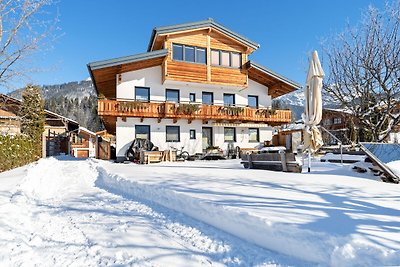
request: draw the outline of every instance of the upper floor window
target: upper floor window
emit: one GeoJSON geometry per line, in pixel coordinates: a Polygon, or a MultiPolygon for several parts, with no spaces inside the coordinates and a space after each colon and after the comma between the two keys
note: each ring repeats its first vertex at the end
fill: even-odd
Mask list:
{"type": "Polygon", "coordinates": [[[213,93],[211,92],[203,92],[202,95],[202,103],[208,105],[213,105],[213,93]]]}
{"type": "Polygon", "coordinates": [[[179,90],[171,89],[166,89],[166,101],[179,103],[179,90]]]}
{"type": "Polygon", "coordinates": [[[225,106],[234,106],[235,104],[235,95],[233,94],[223,94],[224,107],[225,106]]]}
{"type": "Polygon", "coordinates": [[[219,50],[211,50],[211,64],[214,65],[227,67],[240,68],[241,66],[241,54],[239,53],[227,51],[219,50]]]}
{"type": "Polygon", "coordinates": [[[138,101],[145,102],[149,102],[150,100],[150,88],[146,87],[135,87],[135,100],[138,101]]]}
{"type": "Polygon", "coordinates": [[[172,56],[174,60],[177,60],[189,62],[193,62],[205,64],[206,62],[206,49],[204,48],[186,45],[177,44],[173,44],[172,56]]]}
{"type": "Polygon", "coordinates": [[[250,95],[248,95],[248,107],[254,108],[258,108],[258,96],[250,95]]]}
{"type": "Polygon", "coordinates": [[[333,124],[338,124],[342,123],[342,118],[340,117],[335,117],[333,120],[333,124]]]}

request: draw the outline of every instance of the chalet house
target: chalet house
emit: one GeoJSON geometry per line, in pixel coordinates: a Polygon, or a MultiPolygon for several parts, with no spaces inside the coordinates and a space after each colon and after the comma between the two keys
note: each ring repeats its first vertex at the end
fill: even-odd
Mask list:
{"type": "Polygon", "coordinates": [[[79,127],[79,129],[77,132],[73,132],[71,136],[71,155],[75,157],[80,158],[95,157],[96,155],[96,141],[97,143],[96,137],[97,139],[96,133],[93,132],[83,127],[79,127]]]}
{"type": "MultiPolygon", "coordinates": [[[[43,144],[43,156],[50,156],[57,155],[61,153],[69,154],[70,150],[69,137],[70,132],[78,131],[79,127],[78,122],[65,117],[51,111],[45,110],[45,129],[43,135],[46,139],[46,143],[43,144]]],[[[18,115],[22,101],[3,94],[0,94],[0,134],[7,135],[15,135],[21,133],[21,121],[18,115]]]]}
{"type": "Polygon", "coordinates": [[[291,121],[291,110],[271,110],[271,99],[299,89],[300,85],[250,60],[249,56],[259,48],[258,44],[209,19],[204,21],[156,28],[152,32],[147,52],[130,56],[93,62],[87,65],[93,82],[99,96],[98,111],[108,132],[116,135],[116,148],[117,158],[122,159],[133,138],[148,138],[161,150],[184,147],[190,154],[203,152],[207,147],[216,146],[226,150],[228,143],[245,148],[253,148],[259,144],[272,139],[272,126],[284,124],[291,121]]]}
{"type": "MultiPolygon", "coordinates": [[[[322,114],[321,125],[337,138],[342,141],[343,144],[350,144],[352,127],[351,122],[356,123],[357,125],[357,121],[351,113],[345,110],[341,109],[332,109],[324,108],[322,114]]],[[[335,140],[332,136],[328,135],[325,131],[322,131],[322,135],[324,140],[324,143],[328,145],[337,144],[337,140],[335,140]]]]}

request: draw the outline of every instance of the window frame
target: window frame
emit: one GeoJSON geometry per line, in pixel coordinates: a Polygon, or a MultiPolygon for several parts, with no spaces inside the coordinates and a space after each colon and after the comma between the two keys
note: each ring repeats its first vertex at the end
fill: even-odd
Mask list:
{"type": "MultiPolygon", "coordinates": [[[[209,53],[212,53],[212,51],[217,52],[218,52],[219,56],[219,64],[214,64],[211,59],[211,66],[224,67],[224,68],[241,69],[242,67],[242,53],[238,52],[223,50],[215,49],[211,49],[211,52],[209,53]],[[232,54],[236,54],[239,55],[239,66],[237,67],[232,66],[232,54]],[[229,55],[229,65],[222,65],[222,53],[228,53],[229,55]]],[[[212,56],[211,57],[212,59],[212,56]]]]}
{"type": "Polygon", "coordinates": [[[180,90],[178,89],[171,89],[167,88],[165,91],[165,101],[167,102],[176,103],[180,103],[180,90]],[[169,92],[173,92],[177,93],[177,102],[170,100],[169,101],[167,97],[168,93],[169,92]]]}
{"type": "Polygon", "coordinates": [[[196,102],[196,93],[189,93],[189,102],[194,103],[196,102]],[[194,99],[192,102],[191,96],[193,96],[193,100],[194,99]]]}
{"type": "Polygon", "coordinates": [[[173,61],[176,61],[190,63],[205,65],[207,64],[207,48],[203,47],[189,45],[174,43],[172,43],[172,57],[171,57],[173,61]],[[193,48],[194,54],[194,61],[187,61],[186,58],[186,53],[185,51],[186,47],[191,48],[193,48]],[[182,47],[182,59],[175,59],[173,50],[174,46],[178,46],[182,47]],[[198,61],[198,52],[197,54],[198,49],[200,50],[204,50],[204,63],[198,61]]]}
{"type": "Polygon", "coordinates": [[[209,105],[214,105],[214,96],[213,92],[203,91],[202,94],[202,104],[209,105]],[[203,100],[204,100],[203,98],[204,94],[210,94],[211,96],[211,104],[206,103],[205,104],[203,100]]]}
{"type": "Polygon", "coordinates": [[[196,130],[194,129],[190,129],[189,132],[189,139],[191,140],[195,140],[196,138],[196,130]]]}
{"type": "Polygon", "coordinates": [[[180,142],[180,126],[169,126],[167,125],[165,129],[166,137],[166,142],[180,142]],[[168,129],[172,129],[173,128],[178,130],[178,139],[176,140],[168,140],[168,129]]]}
{"type": "Polygon", "coordinates": [[[237,138],[236,140],[236,128],[234,127],[224,127],[224,142],[227,143],[232,142],[236,142],[237,138]],[[228,130],[233,129],[233,140],[226,140],[226,130],[230,129],[228,130]]]}
{"type": "Polygon", "coordinates": [[[147,101],[147,103],[150,102],[150,87],[139,86],[135,86],[135,101],[138,101],[146,103],[147,101]],[[138,99],[137,98],[137,89],[147,89],[147,99],[146,101],[138,99]]]}
{"type": "Polygon", "coordinates": [[[258,110],[259,106],[259,99],[258,95],[248,95],[247,101],[248,99],[248,104],[247,106],[251,108],[257,108],[258,110]],[[249,98],[253,98],[253,96],[256,100],[256,106],[250,106],[249,103],[249,98]]]}
{"type": "Polygon", "coordinates": [[[224,93],[223,96],[224,107],[225,106],[230,106],[234,107],[236,105],[235,98],[235,94],[228,93],[224,93]],[[226,104],[225,101],[225,96],[232,96],[233,98],[232,104],[226,104]]]}
{"type": "Polygon", "coordinates": [[[260,129],[258,128],[248,128],[248,142],[251,143],[259,143],[260,141],[260,129]],[[252,130],[256,130],[257,136],[257,140],[251,140],[250,137],[250,131],[252,130]]]}
{"type": "Polygon", "coordinates": [[[146,139],[138,138],[137,137],[137,131],[138,133],[137,129],[140,127],[146,127],[148,131],[148,140],[151,140],[151,126],[149,125],[135,125],[135,139],[140,139],[144,140],[146,139]]]}

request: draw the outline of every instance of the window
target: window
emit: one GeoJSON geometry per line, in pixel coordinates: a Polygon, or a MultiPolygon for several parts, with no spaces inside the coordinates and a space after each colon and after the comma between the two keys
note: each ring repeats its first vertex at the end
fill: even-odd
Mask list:
{"type": "Polygon", "coordinates": [[[211,50],[211,64],[215,66],[222,66],[227,67],[240,68],[241,66],[241,54],[239,53],[227,51],[219,50],[211,50]]]}
{"type": "Polygon", "coordinates": [[[231,65],[230,65],[231,67],[240,68],[241,56],[241,54],[237,53],[233,53],[232,51],[231,56],[231,65]]]}
{"type": "Polygon", "coordinates": [[[236,142],[236,129],[232,127],[225,127],[224,130],[224,142],[236,142]]]}
{"type": "Polygon", "coordinates": [[[196,139],[196,131],[194,129],[190,129],[190,139],[196,139]]]}
{"type": "Polygon", "coordinates": [[[258,96],[250,95],[248,97],[248,106],[254,108],[258,108],[258,96]]]}
{"type": "Polygon", "coordinates": [[[209,92],[203,92],[202,95],[202,103],[208,105],[212,105],[213,103],[213,93],[209,92]]]}
{"type": "Polygon", "coordinates": [[[324,119],[323,121],[323,125],[331,125],[332,123],[331,119],[324,119]]]}
{"type": "Polygon", "coordinates": [[[205,64],[206,62],[206,49],[204,48],[200,48],[196,47],[196,62],[205,64]]]}
{"type": "Polygon", "coordinates": [[[173,59],[176,60],[183,60],[183,47],[184,46],[180,45],[173,44],[173,59]]]}
{"type": "Polygon", "coordinates": [[[211,50],[211,64],[214,65],[220,65],[219,52],[218,50],[211,50]]]}
{"type": "Polygon", "coordinates": [[[150,140],[150,126],[148,125],[136,125],[135,128],[135,139],[146,139],[150,140]]]}
{"type": "Polygon", "coordinates": [[[171,89],[166,89],[166,101],[172,102],[179,103],[179,90],[171,89]]]}
{"type": "Polygon", "coordinates": [[[149,102],[150,100],[150,88],[146,87],[135,87],[135,99],[136,101],[149,102]]]}
{"type": "Polygon", "coordinates": [[[221,51],[220,52],[221,61],[220,64],[222,66],[230,66],[230,54],[229,52],[221,51]]]}
{"type": "Polygon", "coordinates": [[[177,44],[173,44],[173,48],[172,53],[173,53],[172,58],[175,60],[190,62],[194,62],[204,64],[206,63],[206,49],[204,48],[186,45],[177,44]]]}
{"type": "Polygon", "coordinates": [[[235,95],[233,94],[223,94],[224,106],[234,106],[235,104],[235,95]]]}
{"type": "Polygon", "coordinates": [[[195,93],[190,93],[189,96],[189,101],[192,102],[196,102],[196,97],[195,93]]]}
{"type": "Polygon", "coordinates": [[[185,53],[185,57],[184,60],[190,62],[195,62],[195,48],[190,46],[184,46],[185,53]]]}
{"type": "Polygon", "coordinates": [[[180,127],[178,126],[166,126],[166,142],[180,142],[180,127]]]}
{"type": "Polygon", "coordinates": [[[335,117],[333,123],[334,124],[340,124],[342,121],[341,117],[335,117]]]}
{"type": "Polygon", "coordinates": [[[259,129],[257,128],[250,128],[248,129],[249,137],[249,142],[259,142],[260,138],[259,140],[259,129]]]}

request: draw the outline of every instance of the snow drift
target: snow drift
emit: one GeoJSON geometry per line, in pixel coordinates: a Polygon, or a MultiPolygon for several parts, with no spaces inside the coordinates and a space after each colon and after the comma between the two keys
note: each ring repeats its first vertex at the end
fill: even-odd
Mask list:
{"type": "Polygon", "coordinates": [[[146,184],[124,178],[118,175],[110,174],[103,167],[98,167],[99,176],[95,184],[105,189],[128,197],[133,196],[151,201],[182,213],[265,248],[312,262],[334,266],[359,266],[394,265],[400,263],[399,251],[391,250],[386,250],[358,236],[351,235],[347,236],[337,236],[327,232],[301,229],[294,224],[274,223],[250,213],[244,212],[231,207],[216,204],[203,198],[198,198],[166,188],[161,185],[146,184]]]}

